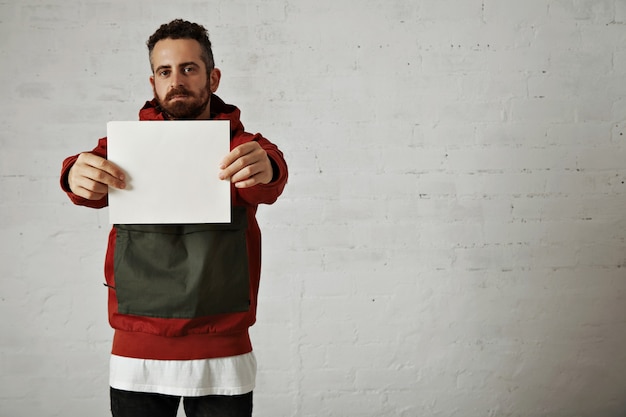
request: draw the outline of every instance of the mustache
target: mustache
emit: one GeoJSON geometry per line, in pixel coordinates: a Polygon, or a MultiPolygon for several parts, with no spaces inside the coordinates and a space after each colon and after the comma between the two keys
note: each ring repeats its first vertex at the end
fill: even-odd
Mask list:
{"type": "Polygon", "coordinates": [[[179,86],[179,87],[174,88],[167,93],[164,100],[168,101],[177,96],[188,96],[195,97],[195,95],[184,87],[183,86],[179,86]]]}

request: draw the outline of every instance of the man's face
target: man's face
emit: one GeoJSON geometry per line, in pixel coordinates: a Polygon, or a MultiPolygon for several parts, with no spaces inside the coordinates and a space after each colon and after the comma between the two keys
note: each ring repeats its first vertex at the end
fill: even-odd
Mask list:
{"type": "Polygon", "coordinates": [[[214,69],[208,78],[205,64],[201,55],[202,51],[199,43],[192,39],[168,39],[157,42],[152,51],[151,60],[153,74],[150,78],[155,97],[163,110],[173,119],[208,119],[210,115],[210,110],[209,106],[211,93],[216,91],[219,84],[220,75],[219,70],[214,69]]]}

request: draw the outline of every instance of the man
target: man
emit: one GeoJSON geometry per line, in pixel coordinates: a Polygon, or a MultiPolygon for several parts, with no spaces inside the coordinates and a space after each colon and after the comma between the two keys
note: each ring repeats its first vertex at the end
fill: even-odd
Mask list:
{"type": "MultiPolygon", "coordinates": [[[[179,19],[161,26],[147,41],[152,72],[150,80],[155,96],[139,111],[140,120],[214,119],[231,121],[231,152],[221,161],[219,178],[231,182],[232,224],[148,225],[114,225],[110,232],[105,267],[110,324],[115,329],[110,366],[111,408],[114,417],[176,416],[181,396],[187,416],[250,416],[252,412],[252,391],[255,385],[256,363],[248,333],[255,319],[260,272],[260,233],[255,215],[259,203],[271,204],[280,196],[287,181],[287,166],[279,149],[259,134],[246,133],[239,119],[240,111],[215,95],[222,74],[215,66],[208,34],[203,26],[179,19]]],[[[126,187],[126,174],[107,158],[107,139],[102,137],[94,150],[67,158],[64,162],[61,175],[61,186],[75,204],[98,208],[107,206],[108,187],[122,189],[126,187]]]]}

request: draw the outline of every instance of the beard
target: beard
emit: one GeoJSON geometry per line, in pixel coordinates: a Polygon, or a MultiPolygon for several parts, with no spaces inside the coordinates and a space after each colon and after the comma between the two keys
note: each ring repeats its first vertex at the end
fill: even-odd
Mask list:
{"type": "Polygon", "coordinates": [[[182,86],[180,86],[169,91],[163,100],[160,99],[154,89],[154,96],[160,108],[167,114],[170,119],[185,119],[190,120],[197,119],[206,109],[210,102],[211,93],[208,85],[197,94],[189,90],[182,86]],[[171,102],[174,97],[186,97],[186,100],[171,102]]]}

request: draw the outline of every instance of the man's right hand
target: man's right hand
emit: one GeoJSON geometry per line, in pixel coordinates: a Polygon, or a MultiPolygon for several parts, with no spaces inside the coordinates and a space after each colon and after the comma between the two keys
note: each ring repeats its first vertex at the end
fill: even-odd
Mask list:
{"type": "Polygon", "coordinates": [[[89,200],[99,200],[108,194],[108,186],[120,189],[124,189],[126,185],[124,181],[125,177],[124,173],[118,166],[104,158],[91,153],[81,153],[76,161],[68,173],[68,183],[71,190],[74,194],[89,200]]]}

